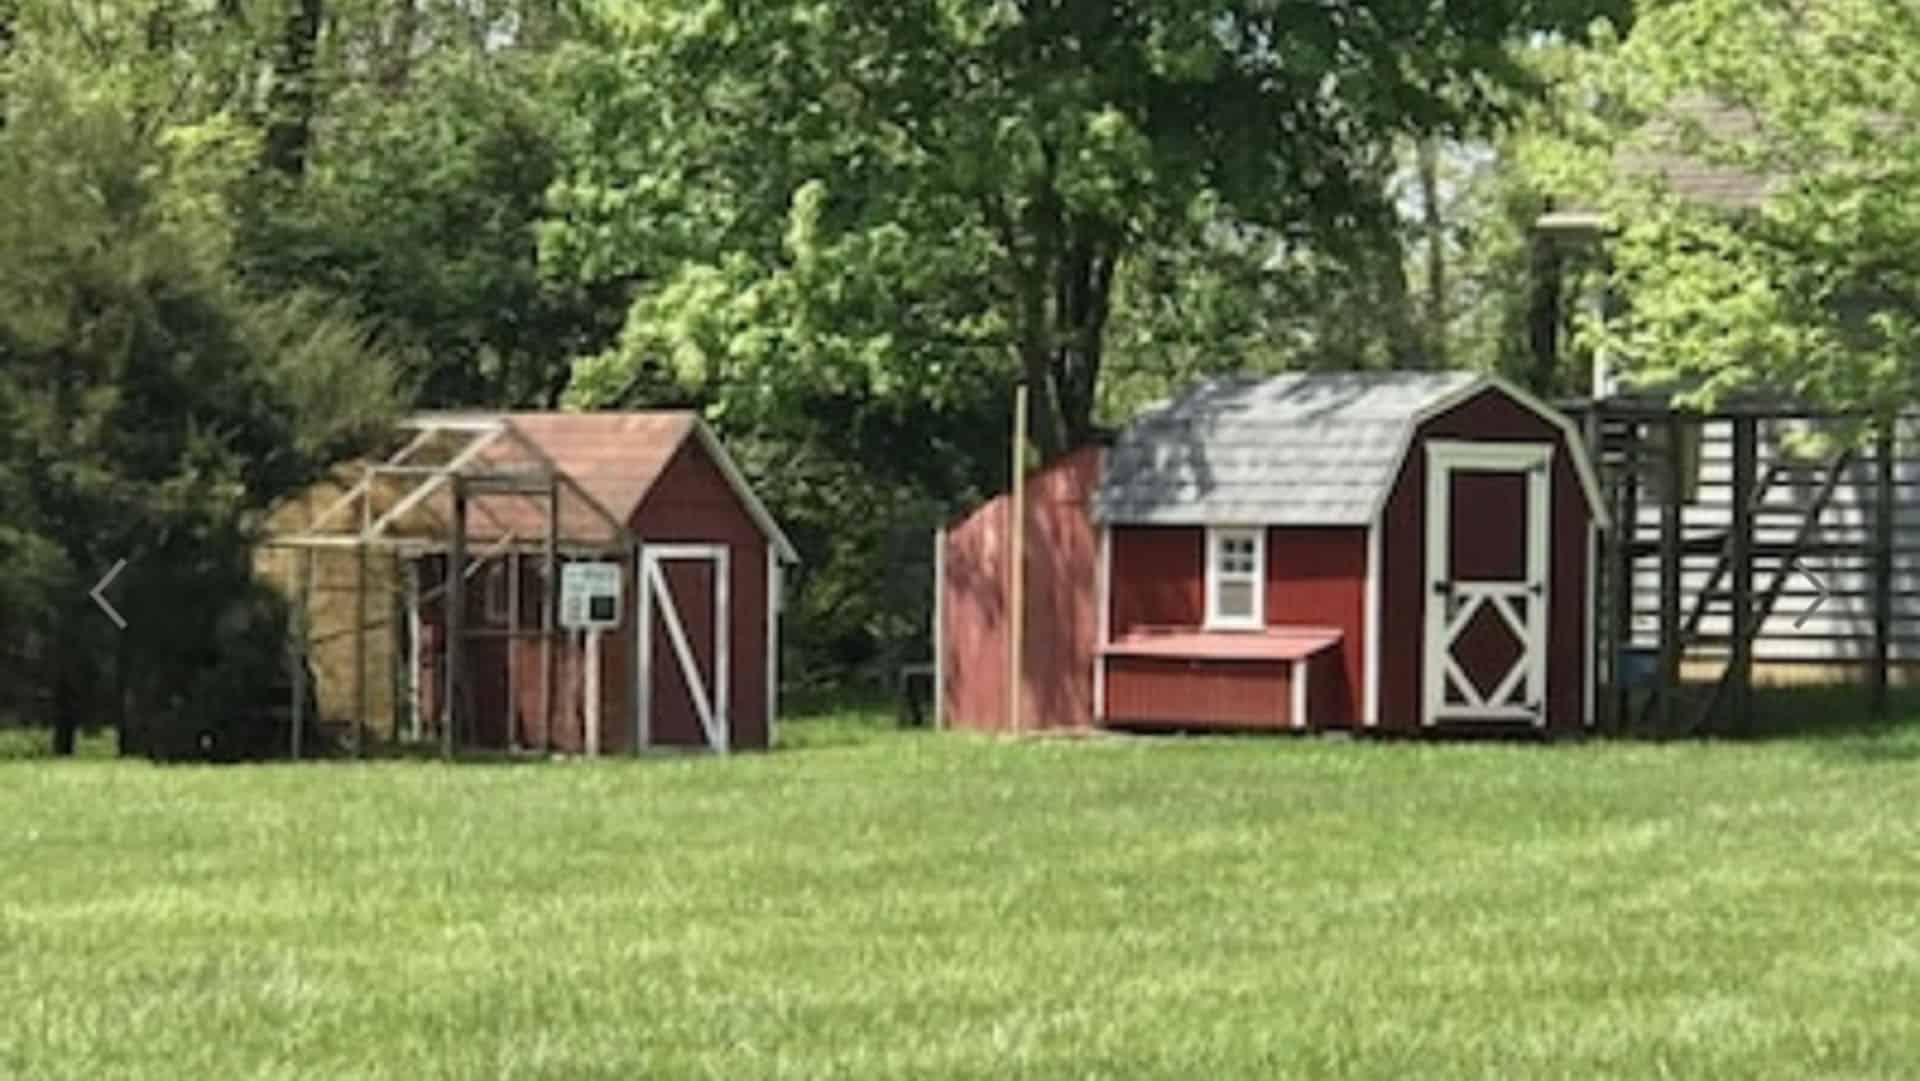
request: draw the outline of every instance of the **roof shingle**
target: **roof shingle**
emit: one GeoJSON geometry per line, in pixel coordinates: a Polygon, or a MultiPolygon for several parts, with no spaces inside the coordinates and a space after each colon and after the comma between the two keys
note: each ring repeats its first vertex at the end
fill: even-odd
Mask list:
{"type": "Polygon", "coordinates": [[[1208,381],[1164,408],[1143,415],[1121,433],[1108,455],[1095,502],[1096,518],[1107,523],[1176,524],[1360,525],[1369,522],[1390,484],[1412,430],[1425,411],[1484,378],[1468,372],[1381,372],[1377,373],[1295,373],[1263,379],[1233,378],[1208,381]]]}

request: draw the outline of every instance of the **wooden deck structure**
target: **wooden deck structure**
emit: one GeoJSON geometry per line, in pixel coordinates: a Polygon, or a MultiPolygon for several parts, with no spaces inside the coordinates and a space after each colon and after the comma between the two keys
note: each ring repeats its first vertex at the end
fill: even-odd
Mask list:
{"type": "Polygon", "coordinates": [[[1886,711],[1889,685],[1900,671],[1920,661],[1920,510],[1900,493],[1920,487],[1920,416],[1880,417],[1816,412],[1764,401],[1733,401],[1710,413],[1688,412],[1652,397],[1623,397],[1562,403],[1582,424],[1617,526],[1603,541],[1600,631],[1603,724],[1612,732],[1739,733],[1748,728],[1757,669],[1777,677],[1797,669],[1840,674],[1865,682],[1875,714],[1886,711]],[[1810,435],[1827,446],[1797,453],[1794,443],[1810,435]]]}

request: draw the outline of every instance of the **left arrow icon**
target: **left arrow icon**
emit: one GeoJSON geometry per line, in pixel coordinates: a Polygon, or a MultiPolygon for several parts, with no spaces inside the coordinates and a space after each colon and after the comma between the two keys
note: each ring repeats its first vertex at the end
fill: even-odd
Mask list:
{"type": "Polygon", "coordinates": [[[126,565],[127,561],[121,558],[89,592],[89,595],[115,624],[120,630],[126,630],[127,622],[108,601],[103,594],[126,565]]]}

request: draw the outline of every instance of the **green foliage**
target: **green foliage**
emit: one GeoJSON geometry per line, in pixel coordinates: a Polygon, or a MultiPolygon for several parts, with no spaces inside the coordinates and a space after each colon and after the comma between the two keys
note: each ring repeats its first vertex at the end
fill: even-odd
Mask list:
{"type": "Polygon", "coordinates": [[[262,190],[243,239],[243,259],[249,276],[266,288],[323,288],[405,354],[407,377],[422,404],[441,406],[552,406],[566,383],[573,354],[599,346],[616,324],[599,312],[619,310],[621,296],[545,282],[537,262],[536,231],[555,172],[559,121],[546,94],[545,55],[513,51],[497,56],[431,54],[411,66],[405,94],[382,85],[350,85],[330,98],[330,122],[301,183],[262,190]]]}
{"type": "Polygon", "coordinates": [[[1035,437],[1044,455],[1084,440],[1095,412],[1118,279],[1129,260],[1156,246],[1180,254],[1206,244],[1217,221],[1270,232],[1292,250],[1334,249],[1388,218],[1377,167],[1381,148],[1402,132],[1472,129],[1497,111],[1500,91],[1522,75],[1504,48],[1514,34],[1559,21],[1566,13],[1513,5],[1342,4],[1281,10],[1235,2],[1103,5],[837,4],[785,0],[736,9],[684,1],[608,9],[605,46],[573,63],[576,152],[544,248],[555,270],[586,281],[626,278],[643,286],[618,346],[581,366],[581,397],[599,402],[657,371],[712,389],[717,409],[755,416],[787,410],[799,386],[912,398],[943,409],[1018,372],[1036,392],[1035,437]]]}
{"type": "Polygon", "coordinates": [[[1706,405],[1731,392],[1762,388],[1823,406],[1880,410],[1911,401],[1916,390],[1911,359],[1920,343],[1920,134],[1920,83],[1913,78],[1909,57],[1920,43],[1920,23],[1906,7],[1858,0],[1813,5],[1686,0],[1650,8],[1627,40],[1601,48],[1567,89],[1558,138],[1544,143],[1535,166],[1550,183],[1610,210],[1619,232],[1610,249],[1625,313],[1588,333],[1621,356],[1640,383],[1676,387],[1687,401],[1706,405]],[[1686,160],[1766,179],[1767,196],[1758,206],[1732,209],[1675,196],[1648,167],[1686,160]],[[1727,111],[1714,123],[1702,123],[1702,102],[1727,111]]]}
{"type": "Polygon", "coordinates": [[[0,79],[7,123],[0,130],[0,247],[9,256],[0,269],[0,504],[7,510],[0,592],[23,603],[0,612],[12,642],[29,641],[35,679],[52,683],[55,712],[69,721],[84,711],[81,699],[107,690],[99,674],[105,659],[122,650],[132,668],[194,648],[244,575],[248,517],[378,431],[398,404],[391,364],[328,301],[298,293],[262,298],[243,288],[233,271],[235,200],[257,154],[256,131],[224,111],[203,112],[170,89],[171,58],[134,51],[100,67],[76,62],[102,56],[101,35],[127,28],[92,9],[65,22],[38,8],[19,27],[0,79]],[[142,564],[121,605],[133,626],[121,644],[84,595],[86,588],[121,557],[142,564]]]}

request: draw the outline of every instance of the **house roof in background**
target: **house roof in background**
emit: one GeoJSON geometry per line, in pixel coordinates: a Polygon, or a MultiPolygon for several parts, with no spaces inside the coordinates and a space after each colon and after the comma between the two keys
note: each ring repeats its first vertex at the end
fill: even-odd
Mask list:
{"type": "Polygon", "coordinates": [[[1701,137],[1715,143],[1728,143],[1750,138],[1759,133],[1759,120],[1753,110],[1698,93],[1681,95],[1670,102],[1664,113],[1649,126],[1652,146],[1623,151],[1615,161],[1627,175],[1657,178],[1676,196],[1695,202],[1731,209],[1757,208],[1780,189],[1783,178],[1690,154],[1679,145],[1701,137]]]}

